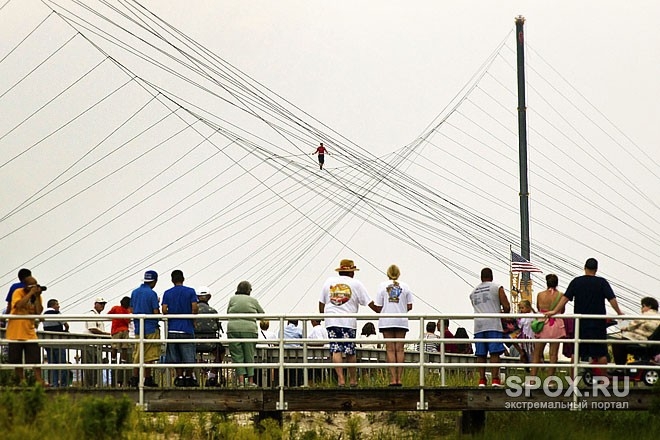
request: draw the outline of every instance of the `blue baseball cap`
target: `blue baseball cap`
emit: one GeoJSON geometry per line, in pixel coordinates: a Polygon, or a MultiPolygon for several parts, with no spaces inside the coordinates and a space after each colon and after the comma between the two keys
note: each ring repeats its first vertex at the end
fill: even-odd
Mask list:
{"type": "Polygon", "coordinates": [[[150,282],[157,281],[158,277],[157,271],[149,270],[145,272],[143,280],[145,282],[150,282]]]}

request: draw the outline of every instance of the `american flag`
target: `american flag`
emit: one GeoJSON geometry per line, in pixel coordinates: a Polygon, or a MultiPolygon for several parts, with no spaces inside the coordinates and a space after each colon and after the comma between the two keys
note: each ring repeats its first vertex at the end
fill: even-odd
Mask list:
{"type": "Polygon", "coordinates": [[[511,272],[542,272],[542,271],[520,255],[512,251],[511,252],[511,272]]]}

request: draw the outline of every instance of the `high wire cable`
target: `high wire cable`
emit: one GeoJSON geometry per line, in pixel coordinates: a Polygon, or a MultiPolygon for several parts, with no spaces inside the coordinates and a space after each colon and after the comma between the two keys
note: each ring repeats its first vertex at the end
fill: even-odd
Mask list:
{"type": "MultiPolygon", "coordinates": [[[[361,158],[357,155],[354,154],[355,149],[349,149],[348,154],[338,156],[338,159],[341,158],[341,162],[345,163],[348,166],[353,166],[356,164],[362,164],[358,165],[360,170],[367,175],[372,175],[374,171],[373,167],[371,167],[361,158]]],[[[367,195],[368,193],[363,196],[372,199],[371,203],[375,205],[377,201],[371,196],[367,195]]],[[[405,186],[402,179],[401,186],[397,185],[397,190],[401,187],[405,186]]],[[[372,176],[377,179],[379,178],[377,173],[372,176]]],[[[340,153],[343,147],[339,147],[337,150],[340,153]]],[[[351,198],[348,200],[352,200],[355,195],[351,195],[351,198]]],[[[369,180],[365,179],[365,183],[369,180]]],[[[412,150],[413,155],[415,150],[412,150]]],[[[375,160],[374,164],[378,163],[375,160]]],[[[422,209],[420,205],[420,209],[422,209]]]]}
{"type": "MultiPolygon", "coordinates": [[[[42,110],[58,99],[67,92],[79,82],[103,64],[105,60],[102,60],[74,82],[66,87],[29,115],[8,131],[1,135],[0,136],[0,142],[10,134],[30,120],[42,110]]],[[[34,144],[33,146],[12,157],[0,164],[0,169],[1,169],[21,156],[35,146],[34,144]]]]}
{"type": "MultiPolygon", "coordinates": [[[[151,98],[138,109],[126,118],[123,123],[107,134],[105,137],[89,150],[88,150],[38,190],[28,197],[19,205],[3,216],[0,220],[5,220],[28,207],[72,180],[75,176],[69,178],[60,182],[47,191],[45,190],[71,170],[102,145],[108,139],[126,125],[129,121],[134,120],[138,113],[145,109],[152,101],[156,99],[156,95],[151,98]]],[[[81,173],[101,162],[106,157],[103,157],[87,167],[80,170],[81,173]]]]}

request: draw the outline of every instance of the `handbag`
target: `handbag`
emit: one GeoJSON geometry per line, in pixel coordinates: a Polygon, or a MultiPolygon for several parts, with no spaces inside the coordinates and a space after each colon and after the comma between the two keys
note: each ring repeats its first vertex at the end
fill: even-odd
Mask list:
{"type": "Polygon", "coordinates": [[[539,320],[537,319],[532,322],[530,326],[532,331],[535,333],[540,333],[543,329],[545,324],[545,320],[539,320]]]}
{"type": "MultiPolygon", "coordinates": [[[[540,333],[543,329],[547,318],[545,318],[541,320],[537,319],[532,322],[530,326],[531,330],[535,333],[540,333]]],[[[550,310],[554,310],[555,307],[558,303],[561,298],[562,294],[558,292],[558,296],[557,297],[553,302],[550,308],[550,310]]]]}

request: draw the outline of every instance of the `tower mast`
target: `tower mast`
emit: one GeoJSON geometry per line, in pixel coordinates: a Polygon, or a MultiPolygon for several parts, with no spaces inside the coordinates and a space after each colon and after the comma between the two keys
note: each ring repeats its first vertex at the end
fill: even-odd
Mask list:
{"type": "MultiPolygon", "coordinates": [[[[527,144],[526,101],[524,45],[524,25],[525,19],[522,15],[515,18],[516,30],[517,62],[518,110],[519,157],[520,191],[519,195],[520,201],[521,245],[521,255],[530,262],[529,204],[527,144]]],[[[522,272],[519,288],[519,300],[532,300],[532,281],[529,272],[522,272]]]]}

